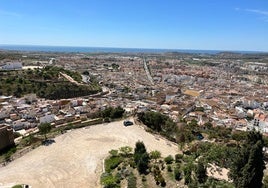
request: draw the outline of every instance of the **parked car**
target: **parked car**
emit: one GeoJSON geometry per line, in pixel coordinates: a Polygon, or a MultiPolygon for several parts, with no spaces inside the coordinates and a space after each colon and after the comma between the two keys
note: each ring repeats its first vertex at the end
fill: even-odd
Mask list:
{"type": "Polygon", "coordinates": [[[133,125],[133,122],[128,120],[127,120],[123,122],[124,126],[129,126],[133,125]]]}

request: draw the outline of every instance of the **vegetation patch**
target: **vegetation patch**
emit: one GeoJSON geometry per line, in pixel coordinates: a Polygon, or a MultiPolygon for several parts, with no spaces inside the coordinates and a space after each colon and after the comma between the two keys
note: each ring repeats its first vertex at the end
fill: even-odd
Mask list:
{"type": "Polygon", "coordinates": [[[76,82],[80,83],[82,80],[80,73],[63,69],[64,68],[53,66],[47,66],[42,69],[10,71],[0,71],[0,95],[13,95],[17,97],[21,97],[23,95],[31,93],[36,93],[39,97],[43,98],[52,99],[71,98],[80,96],[84,96],[97,93],[101,91],[101,87],[99,86],[98,82],[93,80],[90,85],[79,85],[72,83],[60,76],[60,73],[63,73],[73,78],[76,82]]]}

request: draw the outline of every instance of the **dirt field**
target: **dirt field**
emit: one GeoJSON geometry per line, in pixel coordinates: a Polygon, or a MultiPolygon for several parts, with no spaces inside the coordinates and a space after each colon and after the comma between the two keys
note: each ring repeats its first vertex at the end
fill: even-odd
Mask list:
{"type": "Polygon", "coordinates": [[[57,137],[52,145],[46,146],[41,146],[18,159],[17,159],[6,166],[0,168],[0,187],[12,183],[16,184],[21,183],[28,184],[35,188],[49,187],[50,188],[55,187],[59,188],[74,187],[101,187],[99,183],[99,177],[102,172],[102,164],[105,157],[111,149],[118,149],[119,147],[128,145],[134,148],[136,141],[140,140],[144,142],[148,151],[159,150],[162,154],[162,156],[166,156],[170,154],[175,155],[178,151],[178,147],[174,144],[146,132],[140,127],[136,125],[124,127],[122,121],[106,124],[98,125],[71,131],[57,137]]]}

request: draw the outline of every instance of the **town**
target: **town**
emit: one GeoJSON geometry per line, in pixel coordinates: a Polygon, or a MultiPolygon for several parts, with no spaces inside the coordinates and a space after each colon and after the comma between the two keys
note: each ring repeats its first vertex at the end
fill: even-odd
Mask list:
{"type": "MultiPolygon", "coordinates": [[[[38,133],[40,124],[49,123],[54,129],[70,126],[76,127],[91,125],[92,122],[96,124],[104,122],[98,114],[109,107],[116,108],[120,107],[124,109],[125,117],[132,118],[136,121],[137,114],[145,113],[149,111],[158,112],[168,117],[179,127],[184,123],[187,125],[196,122],[196,126],[204,129],[209,125],[213,127],[220,127],[232,131],[245,132],[255,130],[260,132],[264,137],[268,136],[268,54],[245,54],[224,52],[215,54],[195,54],[174,52],[160,53],[72,53],[17,52],[19,53],[1,51],[0,70],[1,75],[0,94],[0,150],[21,142],[25,137],[38,133]],[[79,86],[94,84],[101,88],[95,92],[67,98],[49,95],[47,98],[40,96],[38,92],[31,92],[23,85],[27,81],[19,81],[20,87],[14,86],[7,88],[3,84],[9,82],[10,75],[14,73],[18,75],[22,72],[37,71],[49,71],[48,67],[57,67],[70,72],[78,72],[81,76],[81,80],[73,78],[71,74],[60,72],[57,76],[60,81],[79,86]]],[[[213,140],[201,133],[197,139],[210,142],[213,140]]],[[[49,79],[43,78],[42,83],[51,83],[49,79]]],[[[112,119],[105,119],[109,123],[112,119]]],[[[11,79],[10,83],[17,82],[11,79]]]]}

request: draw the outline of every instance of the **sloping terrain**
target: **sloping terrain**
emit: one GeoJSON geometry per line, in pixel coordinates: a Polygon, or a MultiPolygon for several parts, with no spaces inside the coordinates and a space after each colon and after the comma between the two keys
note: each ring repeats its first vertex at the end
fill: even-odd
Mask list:
{"type": "Polygon", "coordinates": [[[0,95],[14,95],[21,98],[24,94],[35,93],[42,98],[53,99],[70,98],[89,95],[97,93],[101,91],[101,87],[99,86],[98,82],[94,80],[88,85],[78,83],[82,82],[82,77],[80,73],[64,69],[60,67],[52,66],[47,66],[41,69],[33,69],[10,71],[0,71],[0,95]]]}
{"type": "Polygon", "coordinates": [[[139,140],[143,141],[149,152],[153,150],[159,150],[164,157],[170,154],[175,155],[178,151],[178,146],[164,139],[155,136],[145,131],[137,125],[125,127],[122,121],[108,123],[75,130],[66,133],[55,138],[55,143],[48,146],[42,146],[28,153],[4,167],[0,167],[0,186],[6,184],[12,183],[16,184],[21,183],[28,184],[38,188],[47,187],[65,187],[100,187],[99,178],[102,171],[103,160],[111,149],[117,149],[123,146],[130,146],[134,148],[136,142],[139,140]]]}

